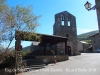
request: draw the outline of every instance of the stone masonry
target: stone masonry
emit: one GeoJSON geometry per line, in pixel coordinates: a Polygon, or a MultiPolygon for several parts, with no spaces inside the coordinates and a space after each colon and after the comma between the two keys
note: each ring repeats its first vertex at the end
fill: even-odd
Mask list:
{"type": "MultiPolygon", "coordinates": [[[[53,28],[53,35],[61,36],[68,37],[68,41],[67,45],[71,47],[71,53],[72,55],[76,55],[77,51],[77,33],[76,24],[76,20],[75,16],[74,16],[68,12],[67,11],[63,11],[65,12],[62,12],[55,14],[55,22],[53,28]]],[[[60,52],[65,53],[64,50],[64,43],[59,43],[58,45],[57,43],[57,48],[58,52],[57,50],[58,53],[56,54],[58,54],[62,53],[60,52]]]]}
{"type": "Polygon", "coordinates": [[[100,35],[100,0],[95,0],[96,5],[97,17],[98,21],[99,33],[100,35]]]}

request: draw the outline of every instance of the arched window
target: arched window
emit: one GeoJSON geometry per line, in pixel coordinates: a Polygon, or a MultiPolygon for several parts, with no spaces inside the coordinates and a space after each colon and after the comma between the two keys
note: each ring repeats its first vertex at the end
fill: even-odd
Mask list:
{"type": "Polygon", "coordinates": [[[68,22],[68,26],[70,26],[70,22],[71,18],[68,14],[68,19],[67,17],[68,22]]]}
{"type": "Polygon", "coordinates": [[[61,21],[64,21],[64,15],[61,14],[61,21]]]}
{"type": "Polygon", "coordinates": [[[64,25],[64,15],[61,14],[61,25],[64,25]]]}

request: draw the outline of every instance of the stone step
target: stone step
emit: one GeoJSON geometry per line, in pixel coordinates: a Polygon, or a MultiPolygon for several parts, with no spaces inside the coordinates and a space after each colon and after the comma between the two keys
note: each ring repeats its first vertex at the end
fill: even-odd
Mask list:
{"type": "Polygon", "coordinates": [[[26,68],[34,69],[38,69],[45,68],[44,66],[38,67],[34,67],[30,66],[32,67],[27,66],[26,68]]]}
{"type": "Polygon", "coordinates": [[[46,64],[38,63],[27,63],[26,66],[46,66],[46,64]]]}
{"type": "Polygon", "coordinates": [[[42,68],[24,68],[24,71],[22,72],[34,71],[42,68]]]}
{"type": "Polygon", "coordinates": [[[30,65],[29,67],[35,67],[46,66],[45,64],[36,65],[32,64],[34,65],[30,65]]]}
{"type": "Polygon", "coordinates": [[[40,65],[33,65],[27,66],[24,68],[26,72],[28,71],[41,69],[46,67],[46,65],[44,64],[40,65]]]}

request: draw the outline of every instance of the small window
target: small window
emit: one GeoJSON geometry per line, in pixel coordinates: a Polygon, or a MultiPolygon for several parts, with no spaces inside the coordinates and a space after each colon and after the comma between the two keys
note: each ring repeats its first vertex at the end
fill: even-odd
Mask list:
{"type": "Polygon", "coordinates": [[[61,14],[61,25],[65,26],[64,25],[64,15],[61,14]]]}
{"type": "Polygon", "coordinates": [[[61,14],[61,21],[64,21],[64,15],[61,14]]]}
{"type": "Polygon", "coordinates": [[[70,22],[71,18],[69,15],[67,19],[68,21],[68,26],[70,26],[70,22]]]}
{"type": "Polygon", "coordinates": [[[64,21],[61,21],[61,25],[65,26],[64,25],[64,21]]]}
{"type": "Polygon", "coordinates": [[[68,21],[68,26],[70,26],[70,21],[68,21]]]}

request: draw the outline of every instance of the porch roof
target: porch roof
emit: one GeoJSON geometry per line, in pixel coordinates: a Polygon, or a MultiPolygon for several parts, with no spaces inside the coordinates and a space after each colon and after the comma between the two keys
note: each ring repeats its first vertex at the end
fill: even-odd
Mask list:
{"type": "Polygon", "coordinates": [[[67,42],[68,38],[66,37],[59,36],[55,35],[41,34],[37,33],[26,32],[20,31],[16,31],[15,36],[16,41],[17,40],[21,39],[19,40],[30,41],[38,41],[40,40],[36,40],[33,35],[29,35],[31,34],[35,34],[39,35],[41,40],[39,45],[42,46],[40,45],[48,44],[52,44],[50,45],[55,44],[62,42],[67,42]],[[26,36],[25,38],[23,37],[27,35],[28,36],[30,36],[30,38],[29,40],[26,36]]]}

